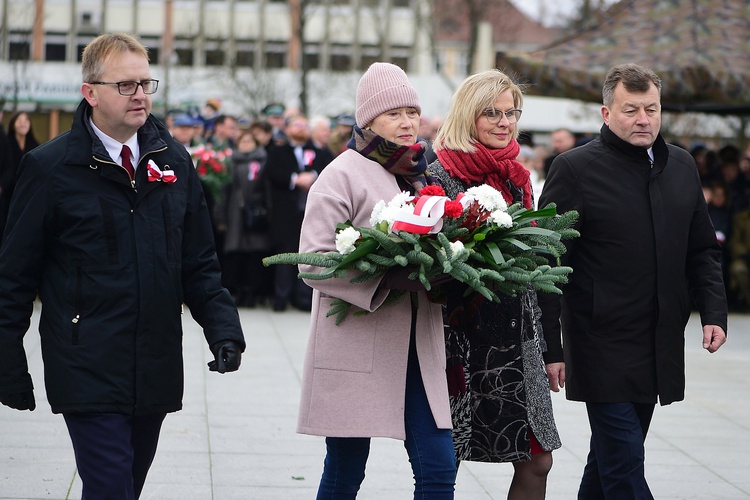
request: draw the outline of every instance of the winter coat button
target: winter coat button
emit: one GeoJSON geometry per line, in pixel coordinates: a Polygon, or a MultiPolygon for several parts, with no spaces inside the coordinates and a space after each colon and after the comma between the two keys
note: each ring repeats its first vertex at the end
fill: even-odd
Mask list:
{"type": "Polygon", "coordinates": [[[515,329],[517,327],[518,323],[519,322],[515,319],[511,319],[509,322],[509,326],[511,329],[515,329]]]}

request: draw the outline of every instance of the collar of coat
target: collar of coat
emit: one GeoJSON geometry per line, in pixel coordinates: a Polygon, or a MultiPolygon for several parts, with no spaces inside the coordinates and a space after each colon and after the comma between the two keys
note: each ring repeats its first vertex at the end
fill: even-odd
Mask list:
{"type": "MultiPolygon", "coordinates": [[[[602,143],[616,150],[625,156],[630,158],[635,161],[641,161],[650,162],[650,158],[648,154],[647,148],[635,146],[625,141],[611,131],[607,125],[603,124],[601,130],[601,139],[602,143]]],[[[668,147],[661,134],[659,133],[652,147],[654,156],[654,171],[661,171],[666,166],[669,155],[668,147]]]]}
{"type": "MultiPolygon", "coordinates": [[[[91,128],[88,119],[91,113],[92,108],[84,98],[77,109],[70,132],[70,139],[67,143],[64,162],[69,164],[88,165],[92,162],[92,155],[102,158],[109,158],[109,153],[91,128]]],[[[142,159],[149,152],[165,148],[167,144],[164,139],[164,134],[168,134],[166,128],[150,114],[145,123],[138,131],[138,138],[142,159]]]]}

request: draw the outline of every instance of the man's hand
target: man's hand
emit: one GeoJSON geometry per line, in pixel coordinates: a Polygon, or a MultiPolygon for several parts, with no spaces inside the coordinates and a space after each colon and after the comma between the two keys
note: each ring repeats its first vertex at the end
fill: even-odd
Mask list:
{"type": "Polygon", "coordinates": [[[559,392],[561,387],[563,389],[565,382],[565,362],[556,362],[547,364],[545,366],[551,391],[555,392],[559,392]]]}
{"type": "Polygon", "coordinates": [[[298,174],[298,175],[294,183],[296,187],[304,191],[309,191],[312,185],[317,179],[317,172],[302,172],[298,174]]]}
{"type": "Polygon", "coordinates": [[[705,325],[703,328],[703,340],[702,347],[712,353],[716,352],[726,341],[726,334],[722,328],[716,325],[705,325]]]}
{"type": "Polygon", "coordinates": [[[215,357],[214,361],[208,362],[209,371],[216,371],[221,374],[238,370],[241,362],[241,354],[242,348],[240,344],[232,340],[219,341],[210,347],[215,357]]]}
{"type": "Polygon", "coordinates": [[[17,410],[28,410],[33,411],[36,406],[33,390],[24,393],[8,394],[0,395],[0,402],[4,405],[17,410]]]}

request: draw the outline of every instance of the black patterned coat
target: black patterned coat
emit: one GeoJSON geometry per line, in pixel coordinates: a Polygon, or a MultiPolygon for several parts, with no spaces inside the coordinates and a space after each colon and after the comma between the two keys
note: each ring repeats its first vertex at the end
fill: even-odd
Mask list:
{"type": "MultiPolygon", "coordinates": [[[[527,461],[531,459],[529,433],[531,432],[544,450],[550,451],[559,448],[561,444],[554,420],[548,382],[542,356],[544,347],[536,292],[529,290],[516,297],[504,296],[501,303],[492,303],[477,293],[463,299],[461,287],[454,287],[448,291],[448,301],[445,311],[445,328],[447,369],[453,426],[453,437],[457,460],[488,462],[504,462],[527,461]]],[[[438,160],[431,164],[429,170],[440,182],[449,197],[453,198],[470,187],[448,174],[438,160]]],[[[509,183],[511,190],[520,202],[523,192],[518,188],[509,183]]]]}

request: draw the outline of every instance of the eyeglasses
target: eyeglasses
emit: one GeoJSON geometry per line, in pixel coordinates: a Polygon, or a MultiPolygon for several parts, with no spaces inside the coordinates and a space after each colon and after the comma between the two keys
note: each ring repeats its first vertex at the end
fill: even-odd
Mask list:
{"type": "Polygon", "coordinates": [[[118,89],[119,94],[125,96],[131,96],[136,93],[139,85],[142,87],[144,94],[150,95],[155,93],[157,91],[159,80],[153,79],[145,80],[139,82],[133,81],[109,82],[95,81],[89,83],[100,85],[116,85],[118,89]]]}
{"type": "Polygon", "coordinates": [[[504,115],[507,119],[509,124],[517,123],[520,118],[522,113],[522,109],[513,109],[504,112],[493,108],[489,108],[482,113],[486,118],[488,122],[492,124],[498,124],[501,120],[504,115]]]}

